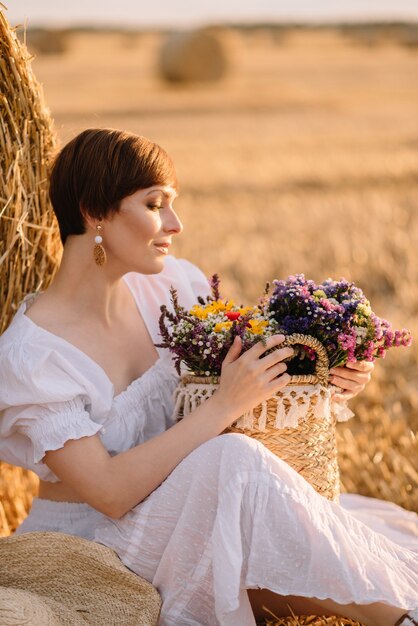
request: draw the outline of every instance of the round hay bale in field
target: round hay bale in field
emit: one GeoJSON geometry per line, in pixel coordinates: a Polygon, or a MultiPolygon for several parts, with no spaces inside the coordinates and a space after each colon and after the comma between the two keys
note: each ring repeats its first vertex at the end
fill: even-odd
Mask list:
{"type": "Polygon", "coordinates": [[[67,52],[69,45],[69,34],[67,30],[51,29],[38,28],[34,29],[30,29],[26,34],[26,40],[29,50],[40,55],[61,55],[67,52]]]}
{"type": "Polygon", "coordinates": [[[159,70],[164,79],[170,82],[194,82],[215,81],[221,79],[227,72],[227,55],[223,41],[219,34],[210,29],[201,29],[196,31],[180,32],[170,34],[161,47],[159,61],[159,70]]]}
{"type": "Polygon", "coordinates": [[[414,51],[418,50],[418,25],[411,25],[404,28],[399,36],[398,40],[401,45],[414,51]]]}
{"type": "Polygon", "coordinates": [[[7,22],[4,13],[0,10],[0,115],[1,119],[0,142],[0,195],[1,199],[0,214],[0,333],[5,330],[23,297],[28,293],[44,289],[49,283],[56,269],[61,247],[57,228],[47,195],[47,170],[56,143],[52,120],[43,100],[42,89],[32,73],[30,62],[31,58],[25,46],[19,42],[15,32],[7,22]]]}

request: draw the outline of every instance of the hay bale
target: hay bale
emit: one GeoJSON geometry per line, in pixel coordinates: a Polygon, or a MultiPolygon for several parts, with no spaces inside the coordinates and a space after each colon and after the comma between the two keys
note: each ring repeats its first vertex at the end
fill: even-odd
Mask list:
{"type": "Polygon", "coordinates": [[[38,28],[34,29],[30,29],[26,34],[26,43],[30,51],[42,55],[61,55],[67,52],[69,45],[69,34],[67,30],[53,29],[38,28]]]}
{"type": "Polygon", "coordinates": [[[414,25],[410,25],[404,28],[398,40],[401,45],[414,51],[418,49],[418,26],[414,25]]]}
{"type": "Polygon", "coordinates": [[[26,517],[30,509],[33,498],[37,493],[39,481],[37,476],[33,473],[22,468],[13,466],[0,461],[0,537],[10,536],[26,517]]]}
{"type": "Polygon", "coordinates": [[[163,78],[170,82],[190,82],[215,81],[221,79],[227,72],[227,56],[224,44],[221,36],[212,30],[206,29],[201,29],[193,31],[171,33],[161,46],[159,61],[159,71],[163,78]]]}
{"type": "MultiPolygon", "coordinates": [[[[25,46],[18,41],[15,31],[9,26],[3,12],[0,11],[0,112],[1,122],[0,139],[1,143],[0,154],[0,333],[5,330],[23,297],[28,293],[46,288],[56,270],[61,248],[59,236],[47,195],[47,168],[56,143],[51,117],[43,102],[41,87],[34,77],[30,65],[30,56],[25,46]]],[[[38,480],[32,473],[0,462],[0,536],[9,535],[26,516],[37,487],[38,480]]]]}
{"type": "Polygon", "coordinates": [[[61,247],[57,229],[47,195],[47,168],[56,143],[52,120],[43,100],[42,89],[32,73],[30,62],[31,58],[26,48],[18,39],[14,30],[9,25],[4,14],[0,10],[0,114],[1,118],[0,183],[1,208],[0,219],[0,334],[6,328],[22,298],[27,294],[47,287],[56,269],[61,247]]]}

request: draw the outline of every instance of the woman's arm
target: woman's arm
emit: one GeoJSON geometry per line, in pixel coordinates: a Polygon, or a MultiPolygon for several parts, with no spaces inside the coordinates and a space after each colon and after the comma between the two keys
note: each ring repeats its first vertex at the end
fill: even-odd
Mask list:
{"type": "Polygon", "coordinates": [[[43,460],[63,483],[72,487],[83,501],[110,517],[119,518],[154,490],[168,475],[183,458],[202,443],[222,432],[222,424],[228,422],[229,413],[215,395],[192,413],[163,433],[137,446],[115,456],[111,457],[103,445],[98,435],[69,441],[59,450],[47,452],[43,460]]]}
{"type": "Polygon", "coordinates": [[[261,359],[263,352],[277,346],[285,339],[282,335],[276,335],[268,339],[265,346],[260,342],[240,356],[241,342],[239,336],[230,349],[223,363],[219,388],[214,395],[189,415],[163,433],[129,450],[112,457],[108,453],[97,435],[69,441],[61,449],[47,452],[44,458],[46,464],[62,482],[76,491],[82,500],[101,512],[113,518],[121,517],[158,487],[182,459],[204,442],[219,434],[244,412],[272,395],[288,383],[290,377],[285,373],[286,365],[282,361],[293,354],[292,348],[277,349],[261,359]]]}

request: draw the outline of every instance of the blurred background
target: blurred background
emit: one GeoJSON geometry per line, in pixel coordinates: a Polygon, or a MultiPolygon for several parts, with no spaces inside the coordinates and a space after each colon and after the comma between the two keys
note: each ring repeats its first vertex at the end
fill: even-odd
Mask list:
{"type": "MultiPolygon", "coordinates": [[[[152,3],[124,0],[106,5],[95,0],[74,0],[70,3],[14,1],[5,13],[34,56],[32,67],[42,86],[62,143],[87,127],[115,127],[144,135],[162,145],[174,159],[182,189],[175,206],[184,224],[184,234],[174,242],[173,253],[197,264],[207,274],[220,272],[224,296],[251,303],[260,295],[266,281],[302,271],[315,280],[344,277],[354,280],[366,292],[376,313],[418,334],[418,294],[418,4],[414,1],[338,1],[262,0],[258,2],[162,0],[152,3]]],[[[344,489],[393,500],[418,512],[418,353],[416,341],[413,348],[395,351],[377,366],[373,382],[353,405],[357,419],[340,426],[340,455],[344,489]]]]}

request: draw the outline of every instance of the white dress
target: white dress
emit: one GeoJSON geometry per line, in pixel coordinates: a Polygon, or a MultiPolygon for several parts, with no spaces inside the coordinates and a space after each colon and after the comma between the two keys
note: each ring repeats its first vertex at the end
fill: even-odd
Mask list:
{"type": "MultiPolygon", "coordinates": [[[[267,588],[282,595],[329,598],[341,604],[381,602],[407,609],[418,607],[418,516],[390,503],[354,495],[342,496],[339,504],[327,501],[291,468],[256,441],[243,435],[227,434],[213,438],[190,453],[155,491],[120,520],[113,520],[84,505],[35,500],[31,513],[17,532],[36,530],[57,530],[92,538],[116,550],[127,567],[155,584],[163,597],[160,626],[254,626],[255,622],[246,592],[248,588],[267,588]]],[[[104,371],[89,357],[64,340],[38,327],[24,313],[23,303],[7,332],[0,337],[0,458],[34,470],[45,480],[58,480],[41,460],[46,450],[57,449],[67,441],[98,432],[106,448],[114,455],[154,436],[171,426],[172,395],[178,380],[170,356],[162,349],[157,363],[116,397],[104,371]]],[[[197,293],[207,293],[207,283],[199,270],[185,261],[168,257],[162,274],[151,276],[129,275],[125,277],[154,342],[158,342],[158,305],[169,302],[168,288],[172,282],[179,290],[180,300],[186,307],[194,303],[197,293]]]]}

